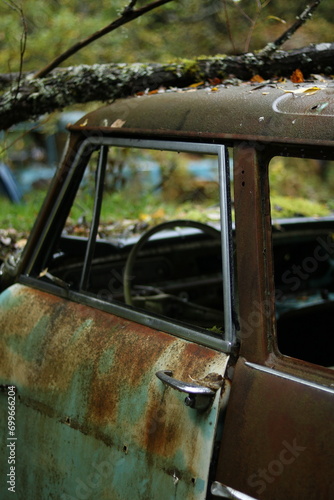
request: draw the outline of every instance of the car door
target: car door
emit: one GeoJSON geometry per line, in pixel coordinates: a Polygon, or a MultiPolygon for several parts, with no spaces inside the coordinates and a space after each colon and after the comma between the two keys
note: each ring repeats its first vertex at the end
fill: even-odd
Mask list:
{"type": "MultiPolygon", "coordinates": [[[[52,259],[63,258],[63,252],[56,250],[60,233],[83,171],[87,149],[100,149],[101,137],[86,139],[86,145],[72,148],[65,160],[64,175],[58,174],[33,232],[25,254],[25,266],[18,281],[1,293],[0,347],[1,351],[1,433],[5,452],[1,454],[1,471],[9,480],[1,483],[1,498],[10,498],[13,490],[19,498],[104,499],[205,499],[215,465],[221,432],[222,411],[229,395],[229,384],[225,375],[233,340],[230,252],[230,217],[228,204],[223,200],[222,208],[224,316],[225,336],[111,300],[102,293],[92,293],[86,285],[95,272],[92,264],[101,200],[102,171],[106,168],[108,143],[102,147],[95,176],[95,201],[90,232],[84,243],[84,254],[77,289],[45,267],[52,259]]],[[[218,146],[214,151],[225,191],[228,184],[224,147],[218,146]]],[[[196,145],[158,144],[159,148],[196,150],[196,145]]],[[[79,240],[69,241],[69,257],[79,240]]],[[[199,149],[212,153],[211,146],[200,145],[199,149]]]]}
{"type": "MultiPolygon", "coordinates": [[[[267,168],[269,161],[273,155],[260,148],[261,152],[245,144],[238,148],[235,159],[236,165],[235,178],[236,230],[239,282],[241,354],[235,367],[230,398],[225,423],[216,484],[214,490],[218,497],[224,497],[228,486],[233,498],[254,498],[271,500],[296,499],[328,499],[334,496],[333,466],[334,460],[334,437],[333,414],[334,407],[333,340],[333,273],[333,252],[332,239],[334,223],[333,217],[323,221],[318,217],[298,222],[292,233],[277,222],[275,231],[283,242],[279,247],[279,261],[271,261],[272,247],[267,168]],[[290,307],[289,312],[278,316],[281,306],[290,307]],[[327,295],[319,294],[319,285],[328,290],[327,295]],[[297,294],[297,277],[301,286],[297,294]],[[275,289],[273,280],[275,263],[275,289]],[[281,290],[278,283],[285,284],[281,290]],[[280,250],[284,242],[284,252],[280,250]]],[[[311,171],[306,177],[303,169],[303,179],[310,184],[311,171]]],[[[306,161],[304,148],[300,156],[306,161]]],[[[293,164],[293,159],[289,158],[289,166],[293,164]]],[[[272,209],[276,205],[272,198],[272,209]]]]}

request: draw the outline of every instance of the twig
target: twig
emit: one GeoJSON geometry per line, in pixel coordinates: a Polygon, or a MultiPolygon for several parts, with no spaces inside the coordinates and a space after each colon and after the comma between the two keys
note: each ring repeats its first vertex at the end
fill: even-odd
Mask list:
{"type": "Polygon", "coordinates": [[[256,0],[257,8],[254,18],[251,18],[246,12],[239,4],[238,2],[234,2],[235,7],[236,7],[243,16],[250,24],[250,28],[248,32],[245,44],[244,51],[247,52],[249,51],[249,48],[253,34],[255,28],[262,11],[270,2],[272,0],[267,0],[263,3],[262,4],[260,0],[256,0]]]}
{"type": "Polygon", "coordinates": [[[131,0],[128,6],[124,8],[123,12],[122,10],[122,15],[124,15],[128,13],[133,10],[134,7],[137,2],[137,0],[131,0]]]}
{"type": "Polygon", "coordinates": [[[244,51],[244,52],[248,52],[255,27],[258,21],[261,12],[259,9],[253,19],[251,19],[251,25],[248,32],[245,44],[244,51]]]}
{"type": "Polygon", "coordinates": [[[234,2],[233,1],[234,5],[242,15],[248,22],[252,23],[252,19],[239,4],[238,2],[234,2]]]}
{"type": "Polygon", "coordinates": [[[110,24],[81,41],[75,44],[59,56],[54,59],[53,61],[36,73],[34,74],[33,78],[40,78],[44,77],[68,58],[80,50],[94,41],[113,31],[119,27],[131,21],[160,6],[172,1],[174,0],[157,0],[147,5],[135,10],[134,7],[137,1],[138,0],[132,0],[123,11],[121,16],[110,24]]]}
{"type": "Polygon", "coordinates": [[[322,0],[315,0],[312,4],[307,6],[304,10],[296,19],[295,23],[289,28],[277,39],[273,42],[268,43],[262,50],[258,52],[258,57],[268,57],[274,53],[284,43],[291,38],[296,31],[312,16],[314,11],[318,7],[322,0]]]}
{"type": "Polygon", "coordinates": [[[36,125],[32,126],[23,132],[11,142],[0,149],[0,156],[2,156],[6,151],[11,149],[15,144],[23,139],[32,132],[37,129],[41,126],[41,123],[37,123],[36,125]]]}
{"type": "Polygon", "coordinates": [[[20,12],[21,20],[23,28],[23,30],[21,34],[20,43],[20,55],[19,76],[17,84],[16,98],[20,88],[20,84],[22,77],[23,69],[24,55],[26,50],[27,36],[28,29],[27,27],[27,23],[22,9],[21,7],[19,8],[20,12]]]}
{"type": "Polygon", "coordinates": [[[226,22],[226,26],[228,34],[229,39],[231,43],[233,50],[234,53],[236,53],[236,49],[233,38],[231,30],[230,19],[228,13],[227,4],[227,0],[223,0],[224,7],[224,11],[226,22]]]}
{"type": "Polygon", "coordinates": [[[9,0],[9,2],[2,0],[6,5],[17,12],[20,16],[22,24],[23,30],[21,34],[20,41],[20,56],[19,71],[18,73],[16,90],[14,96],[15,101],[19,92],[21,80],[22,80],[23,72],[24,55],[26,50],[27,37],[28,29],[26,19],[21,5],[17,5],[13,0],[9,0]]]}
{"type": "Polygon", "coordinates": [[[254,18],[251,21],[251,26],[249,30],[245,45],[245,52],[248,52],[253,34],[261,14],[264,8],[269,4],[271,0],[268,0],[263,3],[262,4],[260,0],[257,0],[257,11],[254,18]]]}

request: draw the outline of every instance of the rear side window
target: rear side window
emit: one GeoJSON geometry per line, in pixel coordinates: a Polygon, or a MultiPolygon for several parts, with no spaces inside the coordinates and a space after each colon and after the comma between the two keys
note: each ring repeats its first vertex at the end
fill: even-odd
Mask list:
{"type": "Polygon", "coordinates": [[[276,157],[270,162],[269,169],[271,192],[271,211],[273,222],[273,239],[276,297],[277,336],[278,348],[283,354],[328,367],[334,367],[334,200],[334,163],[330,161],[302,158],[290,158],[276,157]]]}

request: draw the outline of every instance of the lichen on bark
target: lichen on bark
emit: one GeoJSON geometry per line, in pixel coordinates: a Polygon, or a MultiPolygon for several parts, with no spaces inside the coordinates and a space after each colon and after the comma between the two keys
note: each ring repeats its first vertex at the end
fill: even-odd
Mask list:
{"type": "Polygon", "coordinates": [[[91,66],[83,65],[55,70],[44,78],[32,78],[30,74],[21,76],[19,86],[9,79],[0,79],[7,87],[0,96],[0,129],[6,129],[19,122],[61,109],[74,104],[95,101],[109,101],[162,87],[184,87],[203,80],[209,81],[215,78],[223,79],[231,76],[245,81],[257,73],[267,79],[276,76],[289,77],[296,68],[300,69],[306,77],[312,73],[328,73],[332,71],[334,56],[334,44],[330,43],[321,51],[316,44],[289,52],[277,51],[269,57],[254,52],[235,56],[200,57],[193,60],[182,60],[168,64],[95,64],[91,66]]]}

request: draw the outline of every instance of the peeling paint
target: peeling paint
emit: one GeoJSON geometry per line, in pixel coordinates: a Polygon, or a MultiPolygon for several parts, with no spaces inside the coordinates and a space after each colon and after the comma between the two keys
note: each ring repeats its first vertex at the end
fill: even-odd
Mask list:
{"type": "MultiPolygon", "coordinates": [[[[155,375],[158,370],[172,368],[178,378],[187,380],[191,377],[200,379],[212,372],[224,374],[227,362],[226,355],[100,311],[16,284],[0,296],[4,311],[0,320],[0,352],[4,361],[0,368],[0,384],[16,384],[20,398],[17,413],[18,438],[24,446],[17,471],[20,482],[20,491],[30,492],[28,498],[48,498],[56,492],[57,498],[78,498],[86,492],[94,498],[117,499],[122,491],[122,500],[137,498],[155,498],[156,492],[161,491],[161,499],[205,499],[208,472],[219,408],[220,389],[211,408],[205,412],[198,412],[184,406],[184,396],[161,383],[155,375]],[[92,479],[92,472],[100,471],[99,487],[92,479]],[[14,325],[8,318],[18,318],[14,325]]],[[[1,422],[5,422],[3,415],[5,397],[0,402],[1,422]]],[[[6,432],[1,423],[1,432],[6,432]]]]}

